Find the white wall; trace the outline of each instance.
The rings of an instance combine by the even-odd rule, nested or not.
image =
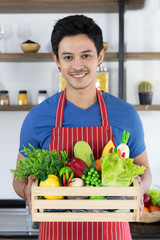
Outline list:
[[[46,89],[50,95],[58,91],[58,71],[54,62],[40,62],[36,63],[31,62],[27,63],[0,62],[0,89],[9,89],[11,104],[16,104],[17,100],[18,90],[23,89],[28,90],[30,103],[35,104],[37,95],[39,89]],[[41,44],[40,52],[51,52],[50,39],[50,35],[54,24],[56,20],[69,14],[0,14],[0,20],[4,20],[6,31],[6,35],[5,42],[0,41],[0,48],[7,53],[12,52],[22,52],[20,48],[20,43],[29,39],[37,42]],[[159,42],[160,34],[160,26],[156,23],[160,22],[160,0],[147,0],[144,9],[136,11],[129,11],[125,13],[125,45],[127,51],[160,51],[160,46]],[[16,160],[18,152],[20,127],[27,112],[0,112],[0,158],[1,162],[0,175],[0,199],[5,198],[18,198],[12,188],[12,176],[10,173],[10,169],[15,167]],[[158,80],[160,75],[159,71],[160,61],[127,61],[125,65],[127,84],[127,101],[133,104],[138,104],[137,85],[140,80],[144,79],[148,79],[152,81],[154,85],[154,93],[153,104],[160,104],[160,98],[159,94],[160,84]],[[160,117],[160,112],[139,112],[141,118],[144,126],[146,144],[153,175],[153,184],[160,184],[158,173],[160,169],[160,164],[158,160],[158,145],[159,141],[158,134],[160,131],[159,123]],[[118,51],[118,14],[85,14],[91,17],[102,27],[104,40],[110,43],[108,51],[113,52]],[[105,62],[104,65],[107,65],[110,76],[110,92],[117,97],[118,93],[118,62]]]
[[[146,0],[144,9],[137,11],[130,11],[126,12],[125,17],[125,34],[126,52],[160,52],[160,25],[158,24],[160,21],[160,0]],[[152,104],[160,104],[160,66],[160,60],[130,60],[125,63],[125,67],[127,83],[126,90],[127,88],[127,101],[133,104],[139,104],[139,101],[137,91],[138,82],[144,79],[152,81],[154,89],[153,100]],[[160,118],[160,111],[140,111],[139,114],[141,118],[143,124],[145,135],[145,141],[146,143],[148,156],[152,172],[153,181],[152,182],[152,187],[156,185],[160,185],[160,181],[159,174],[160,170],[159,151],[159,144],[160,124],[159,126]]]

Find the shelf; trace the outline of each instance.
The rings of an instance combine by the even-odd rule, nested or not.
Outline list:
[[[31,61],[38,62],[53,62],[52,53],[0,53],[0,62],[27,62]],[[118,53],[105,53],[105,60],[110,61],[118,61]]]
[[[0,53],[0,61],[3,62],[27,62],[31,61],[38,62],[40,61],[41,63],[42,61],[45,62],[45,61],[48,62],[53,61],[52,54],[53,53]]]
[[[22,106],[12,105],[5,105],[7,106],[3,105],[5,106],[0,106],[0,111],[29,111],[36,105],[26,105]]]
[[[67,0],[49,0],[45,1],[39,0],[15,0],[17,1],[9,0],[0,0],[0,13],[61,13],[67,13],[80,12],[78,13],[87,12],[98,13],[98,12],[102,13],[103,11],[104,13],[111,12],[118,12],[118,8],[119,0],[71,0],[65,1]],[[125,9],[127,10],[134,9],[139,9],[143,7],[144,5],[144,1],[146,0],[125,0]]]
[[[27,62],[31,61],[36,62],[53,62],[52,53],[0,53],[0,62]],[[145,52],[147,53],[138,52],[132,53],[134,52],[129,52],[124,54],[124,59],[127,60],[153,60],[160,59],[160,52]],[[118,61],[118,52],[107,52],[106,54],[105,52],[105,56],[104,60],[107,61]]]
[[[7,106],[0,106],[0,111],[30,111],[35,105],[18,106],[16,105],[9,105]],[[135,108],[139,111],[160,111],[160,105],[134,105]]]
[[[160,111],[160,105],[134,105],[137,110],[140,111]]]
[[[125,53],[124,56],[125,60],[135,60],[133,59],[138,60],[148,60],[152,59],[152,60],[156,59],[160,59],[160,52],[127,52],[129,53]]]

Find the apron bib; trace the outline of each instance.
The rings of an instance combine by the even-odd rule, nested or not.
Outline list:
[[[63,123],[63,115],[65,103],[66,91],[65,89],[61,94],[58,101],[57,110],[56,115],[55,128],[53,128],[52,133],[49,150],[53,150],[56,149],[58,153],[65,150],[69,158],[73,158],[73,149],[76,142],[82,140],[88,142],[93,152],[95,160],[101,158],[102,151],[104,147],[108,142],[110,140],[114,141],[111,127],[109,125],[107,110],[106,105],[100,92],[97,89],[97,96],[99,104],[102,121],[102,126],[86,127],[62,127]],[[131,240],[129,224],[124,222],[121,223],[117,222],[45,222],[41,222],[39,232],[39,240]]]

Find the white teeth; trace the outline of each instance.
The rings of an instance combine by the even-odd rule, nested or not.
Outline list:
[[[72,75],[75,77],[79,77],[80,78],[85,76],[87,74],[79,74],[77,75]]]

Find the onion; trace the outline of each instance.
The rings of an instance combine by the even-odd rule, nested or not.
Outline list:
[[[83,187],[84,185],[84,181],[80,178],[74,178],[71,180],[71,184],[70,182],[69,187]],[[70,199],[85,199],[89,197],[84,196],[68,196],[65,198]]]

